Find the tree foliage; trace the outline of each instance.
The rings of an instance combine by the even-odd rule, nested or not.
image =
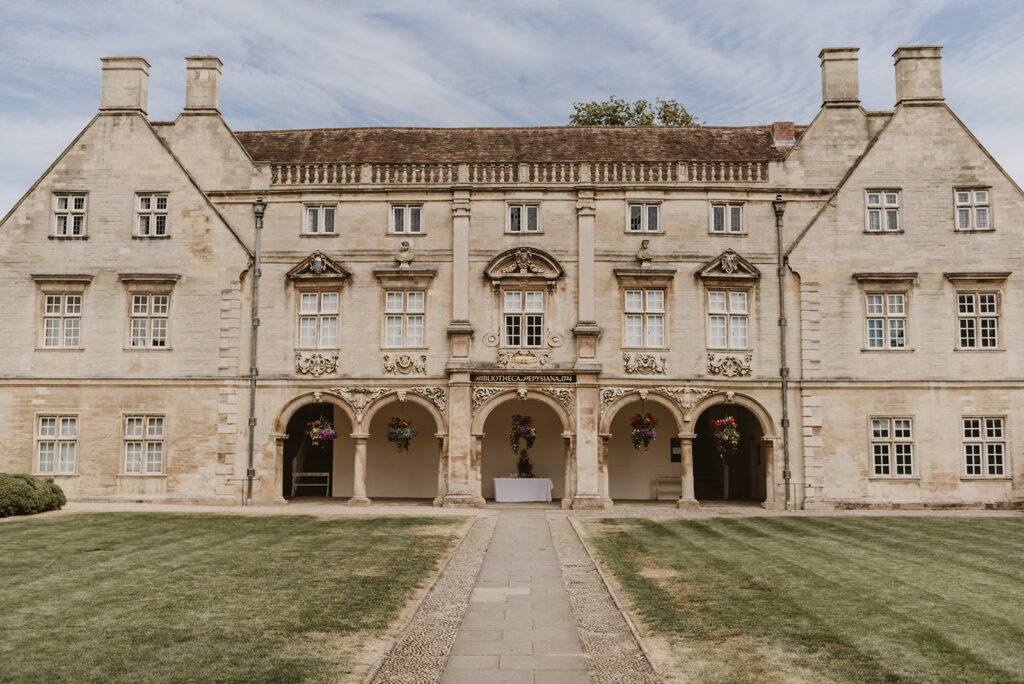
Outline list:
[[[658,97],[653,105],[643,98],[631,103],[613,95],[605,102],[577,102],[573,104],[574,112],[569,118],[569,124],[575,126],[649,126],[653,125],[674,126],[699,126],[702,122],[687,111],[684,106],[674,100],[663,100]]]

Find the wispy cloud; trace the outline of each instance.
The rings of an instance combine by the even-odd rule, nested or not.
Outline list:
[[[90,3],[63,1],[2,4],[0,13],[0,133],[0,214],[6,211],[95,113],[99,98],[99,56],[142,55],[152,63],[149,112],[154,120],[175,118],[184,101],[184,55],[213,53],[225,61],[221,112],[235,129],[387,125],[528,125],[565,123],[573,101],[619,97],[675,98],[709,124],[735,125],[783,120],[810,121],[821,103],[817,51],[826,46],[860,45],[861,98],[866,109],[887,109],[895,103],[891,52],[901,44],[943,43],[946,100],[1015,177],[1024,179],[1024,146],[1017,133],[1021,96],[1010,86],[1024,76],[1024,11],[1012,0],[977,1],[929,0],[865,0],[858,2],[724,0],[716,3],[639,0],[485,2],[464,0],[331,2],[324,0],[291,0],[287,3],[245,0],[114,0]]]

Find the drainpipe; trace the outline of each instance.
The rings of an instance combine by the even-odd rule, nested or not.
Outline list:
[[[256,387],[258,371],[257,366],[257,338],[259,323],[258,311],[259,291],[259,283],[261,274],[260,263],[260,255],[261,235],[263,224],[263,217],[266,205],[260,196],[253,204],[253,210],[255,218],[255,245],[253,279],[253,291],[251,327],[250,386],[250,411],[248,423],[249,428],[248,441],[248,464],[246,474],[246,505],[252,506],[253,479],[255,475],[254,462],[254,434],[257,421],[255,416],[256,406]]]
[[[780,333],[780,379],[781,383],[783,447],[784,463],[783,474],[785,493],[785,510],[792,510],[790,459],[789,452],[788,383],[789,370],[787,366],[786,354],[787,324],[785,313],[784,282],[785,266],[785,259],[782,248],[783,242],[783,216],[787,203],[780,193],[772,203],[776,219],[777,245],[778,260],[777,271],[779,298],[779,317],[778,322]]]

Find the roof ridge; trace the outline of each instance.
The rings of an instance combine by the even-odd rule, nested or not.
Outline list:
[[[281,129],[262,129],[236,130],[235,133],[272,133],[364,130],[369,131],[510,131],[537,130],[656,130],[660,131],[677,130],[737,130],[770,129],[772,124],[753,124],[740,126],[706,125],[695,126],[617,125],[578,126],[570,125],[510,126],[353,126]]]

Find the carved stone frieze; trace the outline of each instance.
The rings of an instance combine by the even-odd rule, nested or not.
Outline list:
[[[499,350],[497,365],[502,368],[544,367],[549,363],[550,353],[546,350],[534,350],[512,349],[510,350]]]
[[[383,354],[383,372],[389,374],[401,374],[405,375],[414,374],[425,374],[427,357],[422,354],[396,353]]]
[[[354,409],[357,421],[361,421],[366,408],[371,402],[389,392],[394,391],[389,388],[357,387],[340,387],[331,389],[331,391],[339,396],[350,405]]]
[[[487,402],[492,396],[509,388],[493,387],[477,387],[472,390],[471,411],[474,416],[483,404]]]
[[[554,397],[569,411],[571,412],[574,401],[574,390],[571,388],[563,388],[541,387],[541,391]]]
[[[625,395],[636,391],[636,388],[626,387],[616,387],[612,388],[603,388],[600,392],[601,411],[604,411],[614,402],[621,397]]]
[[[446,411],[446,393],[444,387],[432,386],[417,386],[409,388],[414,392],[423,396],[432,402],[439,410],[443,415]]]
[[[751,375],[752,354],[746,354],[741,357],[738,355],[729,355],[712,353],[708,353],[708,373],[714,375],[720,375],[726,377],[749,376]]]
[[[685,415],[689,415],[696,404],[717,391],[716,389],[704,387],[657,387],[652,389],[675,400],[683,410]]]
[[[629,374],[665,374],[667,370],[666,367],[666,355],[643,352],[627,352],[623,354],[624,368],[625,372]]]
[[[297,373],[317,377],[327,374],[333,374],[338,372],[339,352],[317,352],[295,351],[295,367]]]
[[[627,387],[605,387],[600,392],[601,412],[605,410],[618,399],[630,393],[636,393],[642,400],[651,392],[658,393],[676,402],[686,415],[690,414],[695,405],[718,390],[712,388],[702,387],[662,387],[639,388]]]

